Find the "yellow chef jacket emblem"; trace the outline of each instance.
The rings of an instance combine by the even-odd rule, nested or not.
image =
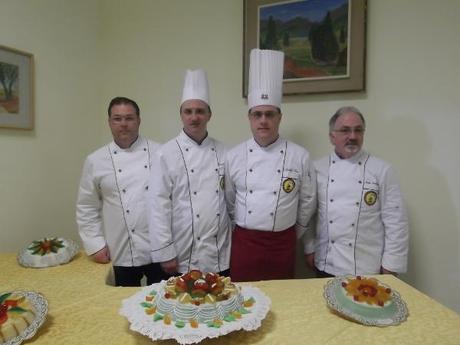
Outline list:
[[[286,193],[290,193],[295,187],[295,182],[292,178],[288,178],[284,180],[283,185],[283,189]]]
[[[365,203],[369,206],[371,206],[375,204],[377,200],[377,193],[374,191],[369,191],[365,193],[364,198]]]

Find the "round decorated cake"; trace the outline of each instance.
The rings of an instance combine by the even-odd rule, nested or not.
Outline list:
[[[22,266],[39,268],[44,267],[55,266],[69,262],[74,257],[78,251],[78,247],[73,241],[57,237],[52,237],[33,241],[18,254],[18,261]]]
[[[8,293],[0,294],[0,342],[6,342],[22,334],[26,328],[30,326],[36,317],[36,312],[27,297],[23,295],[10,292]]]
[[[230,322],[240,318],[245,314],[251,312],[246,308],[250,308],[254,303],[254,299],[250,298],[245,301],[242,296],[240,288],[231,282],[230,277],[224,277],[214,273],[203,273],[197,270],[193,270],[188,273],[178,277],[172,277],[166,281],[162,281],[157,288],[151,291],[145,298],[145,301],[141,305],[145,313],[153,316],[154,321],[162,320],[164,324],[168,325],[173,324],[180,329],[188,323],[193,328],[198,328],[199,324],[205,324],[210,327],[220,327],[224,321]]]
[[[377,279],[372,277],[354,276],[341,276],[327,281],[324,290],[324,297],[329,308],[348,319],[370,326],[385,326],[396,325],[406,320],[408,314],[408,310],[406,305],[399,293]]]

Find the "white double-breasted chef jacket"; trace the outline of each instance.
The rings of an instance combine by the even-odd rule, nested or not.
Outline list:
[[[315,265],[320,270],[336,276],[347,274],[357,275],[362,274],[378,274],[382,265],[387,270],[398,272],[406,272],[408,249],[408,218],[398,182],[393,168],[387,163],[362,150],[349,159],[341,159],[334,153],[315,162],[318,188],[318,210],[316,230],[316,241],[306,241],[305,253],[315,252]]]
[[[76,211],[76,218],[81,239],[88,255],[94,254],[107,245],[109,249],[112,263],[116,266],[141,266],[151,263],[145,201],[148,188],[148,181],[153,153],[160,145],[139,136],[135,142],[128,149],[122,149],[114,141],[99,149],[88,156],[85,161],[79,189]]]
[[[254,230],[269,231],[282,231],[296,225],[297,236],[300,237],[306,229],[307,224],[316,207],[316,185],[314,169],[307,150],[298,145],[280,137],[273,143],[266,147],[259,146],[253,137],[229,151],[227,155],[226,172],[226,197],[230,217],[234,223],[243,228]]]
[[[176,138],[162,145],[155,155],[154,161],[155,169],[151,175],[150,184],[151,188],[148,193],[150,237],[151,243],[151,257],[154,262],[164,262],[176,258],[178,262],[178,269],[180,273],[185,273],[193,269],[198,269],[205,272],[220,272],[229,268],[230,245],[230,223],[227,212],[223,188],[224,178],[224,170],[225,148],[223,144],[208,136],[199,145],[182,131]]]

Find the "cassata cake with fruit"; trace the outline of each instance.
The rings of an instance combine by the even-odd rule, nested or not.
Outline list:
[[[12,292],[0,294],[0,343],[5,343],[10,340],[21,335],[32,323],[36,317],[36,312],[29,300],[23,295]]]
[[[70,240],[58,237],[51,237],[33,241],[18,254],[18,261],[22,266],[29,267],[40,268],[60,265],[68,262],[75,256],[78,251],[78,245],[74,242]]]
[[[252,296],[245,301],[239,287],[231,282],[230,277],[224,277],[214,273],[203,273],[197,270],[193,270],[186,274],[163,281],[155,288],[145,296],[145,301],[140,304],[145,313],[151,315],[154,322],[161,321],[167,325],[174,325],[178,328],[182,328],[188,325],[193,328],[198,328],[201,323],[211,327],[220,327],[224,321],[230,322],[242,318],[244,314],[250,313],[249,309],[255,302]]]

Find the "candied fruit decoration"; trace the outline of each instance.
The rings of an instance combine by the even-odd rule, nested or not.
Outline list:
[[[355,301],[359,301],[359,295],[354,295],[353,298]]]
[[[148,295],[145,297],[146,302],[147,301],[152,301],[154,298],[154,296]]]
[[[143,302],[139,304],[144,308],[149,308],[153,306],[153,304],[145,302]]]
[[[167,300],[168,299],[171,298],[171,294],[167,292],[166,292],[164,296]]]
[[[357,280],[361,280],[363,278],[361,276],[357,276],[356,278]]]
[[[202,272],[198,270],[193,270],[189,272],[190,276],[191,279],[195,281],[196,280],[200,279],[202,276]]]
[[[156,307],[152,306],[153,307],[147,308],[146,307],[145,312],[147,315],[151,315],[155,313],[156,311]]]
[[[190,322],[190,326],[193,328],[198,328],[199,324],[197,320],[193,319],[191,319]]]
[[[384,306],[384,302],[379,300],[378,303],[379,306],[383,307]]]
[[[175,324],[176,327],[179,328],[183,328],[185,326],[185,322],[181,320],[177,320]]]
[[[225,316],[224,319],[224,320],[228,322],[235,321],[236,319],[233,315],[229,314]]]
[[[163,319],[163,315],[162,315],[158,313],[156,313],[153,318],[154,321],[158,321]]]
[[[163,319],[164,324],[169,325],[171,324],[172,320],[171,321],[171,316],[169,315],[165,315]]]
[[[233,311],[232,314],[235,318],[240,319],[242,317],[241,313],[237,311]]]
[[[343,288],[344,286],[344,289],[347,285],[347,283],[346,282],[342,282],[341,284]]]
[[[386,293],[390,294],[391,293],[391,289],[390,288],[386,288],[385,291]]]

